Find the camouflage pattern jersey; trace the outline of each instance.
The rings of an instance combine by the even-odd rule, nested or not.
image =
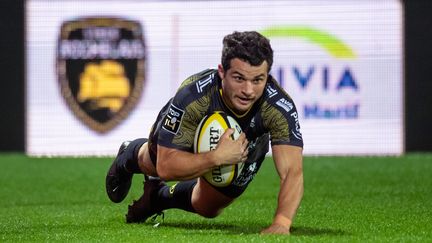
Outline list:
[[[238,115],[226,106],[222,98],[221,80],[216,69],[207,69],[188,78],[183,82],[173,98],[162,108],[152,129],[149,137],[150,153],[153,163],[156,163],[157,145],[186,151],[193,152],[195,132],[201,120],[207,115],[217,111],[223,111],[237,120],[246,136],[249,142],[249,155],[239,176],[227,187],[214,187],[229,197],[237,197],[242,193],[258,171],[268,151],[269,142],[273,145],[285,144],[303,147],[303,142],[296,108],[291,98],[277,83],[270,74],[263,94],[246,114]]]

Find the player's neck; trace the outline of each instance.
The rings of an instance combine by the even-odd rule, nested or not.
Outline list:
[[[219,91],[221,99],[224,104],[230,111],[230,112],[238,118],[241,118],[247,115],[253,106],[249,107],[249,109],[242,113],[236,111],[231,107],[231,103],[227,100],[225,98],[223,94],[223,91],[221,87],[219,90]]]

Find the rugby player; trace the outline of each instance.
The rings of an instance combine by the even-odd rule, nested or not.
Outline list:
[[[186,79],[175,94],[160,111],[153,126],[148,139],[142,138],[131,141],[123,142],[106,176],[106,188],[108,196],[113,202],[121,202],[126,196],[130,188],[133,174],[144,174],[145,179],[143,195],[129,206],[126,218],[127,223],[142,222],[171,208],[176,208],[195,213],[207,218],[213,218],[243,193],[258,171],[271,143],[272,155],[280,180],[277,208],[271,225],[262,230],[261,233],[280,234],[289,234],[290,228],[303,195],[303,184],[302,153],[303,143],[296,108],[292,99],[269,73],[273,62],[273,51],[268,39],[253,30],[244,32],[235,32],[224,37],[221,61],[217,68],[202,71]],[[193,153],[194,137],[199,122],[207,115],[216,111],[222,111],[235,118],[242,128],[243,132],[237,140],[230,139],[233,129],[227,129],[220,139],[215,150],[197,154]],[[239,176],[227,187],[215,187],[201,176],[216,166],[244,162],[244,166]],[[164,181],[179,181],[174,186],[167,186]]]

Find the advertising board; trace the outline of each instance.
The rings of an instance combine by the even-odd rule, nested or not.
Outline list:
[[[216,68],[220,61],[222,38],[233,31],[256,30],[270,39],[275,55],[271,73],[296,102],[305,145],[304,150],[305,155],[390,155],[404,153],[403,94],[403,10],[400,1],[309,0],[287,1],[110,1],[80,0],[72,1],[28,0],[26,6],[26,150],[28,155],[114,155],[121,141],[147,136],[159,110],[175,92],[178,86],[185,78],[206,68]]]

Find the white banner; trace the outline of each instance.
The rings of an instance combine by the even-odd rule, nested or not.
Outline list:
[[[147,136],[158,111],[173,94],[183,79],[206,68],[216,68],[220,60],[223,36],[234,31],[257,30],[269,38],[275,53],[272,73],[294,100],[297,107],[305,145],[304,152],[310,155],[381,155],[400,154],[404,152],[403,87],[402,4],[398,1],[349,0],[283,1],[181,1],[177,2],[111,1],[72,1],[28,0],[26,6],[26,45],[27,89],[26,100],[27,143],[26,150],[29,155],[113,155],[122,141]],[[92,78],[103,80],[107,76],[112,77],[112,85],[95,91]],[[121,95],[130,91],[138,95],[133,99]],[[103,58],[116,62],[102,62]]]

